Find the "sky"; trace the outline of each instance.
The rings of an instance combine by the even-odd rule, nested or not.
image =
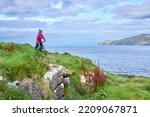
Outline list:
[[[68,46],[75,45],[97,45],[97,43],[106,40],[110,40],[119,39],[136,35],[141,34],[150,34],[150,0],[0,0],[0,41],[8,41],[12,42],[17,40],[24,43],[35,43],[35,39],[37,34],[38,29],[42,29],[45,37],[49,45],[70,45]]]

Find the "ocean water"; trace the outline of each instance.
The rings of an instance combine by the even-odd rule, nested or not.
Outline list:
[[[130,75],[143,76],[150,77],[150,46],[114,46],[116,45],[110,46],[59,46],[51,47],[47,45],[46,47],[48,51],[53,52],[57,52],[62,53],[67,52],[73,54],[71,55],[75,55],[87,58],[92,59],[94,63],[97,63],[99,60],[100,66],[103,70],[104,70],[108,71],[112,73],[119,74],[125,74]]]
[[[99,60],[100,66],[103,70],[104,70],[108,71],[112,73],[119,74],[123,74],[141,76],[145,76],[150,77],[150,46],[117,46],[113,45],[105,46],[52,46],[47,42],[45,43],[44,44],[45,48],[50,52],[57,52],[62,53],[67,52],[73,55],[79,56],[91,59],[94,63],[97,63]],[[35,40],[23,40],[15,39],[10,41],[8,38],[8,40],[4,39],[0,39],[0,42],[5,42],[24,43],[28,43],[32,45],[33,46],[35,46]]]

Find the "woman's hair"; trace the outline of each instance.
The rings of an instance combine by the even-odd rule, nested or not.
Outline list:
[[[42,32],[41,28],[40,30],[39,28],[39,32]]]

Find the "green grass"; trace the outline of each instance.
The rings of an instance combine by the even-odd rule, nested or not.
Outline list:
[[[132,78],[129,76],[113,75],[115,74],[109,74],[107,75],[108,77],[105,88],[105,92],[107,93],[107,97],[104,99],[110,99],[114,100],[118,99],[125,100],[149,100],[150,98],[150,91],[149,87],[150,85],[150,78],[138,77],[132,76]]]
[[[73,56],[68,53],[61,54],[57,53],[49,53],[48,55],[50,62],[50,63],[62,65],[67,68],[72,70],[72,71],[76,73],[80,73],[82,72],[81,69],[81,64],[79,62],[80,60],[84,61],[84,64],[85,62],[87,68],[89,69],[87,70],[92,70],[94,67],[95,66],[90,59],[86,59],[81,57],[75,56]]]
[[[32,80],[36,82],[41,89],[42,90],[47,86],[44,82],[42,78],[44,74],[49,68],[48,66],[49,62],[49,61],[46,56],[48,56],[47,55],[36,50],[30,45],[28,44],[22,44],[4,43],[0,43],[0,75],[3,76],[6,81],[12,82],[17,80],[21,81],[26,78],[31,78]],[[7,94],[11,94],[11,90],[13,95],[19,99],[20,99],[19,96],[18,98],[20,92],[19,92],[12,90],[9,89],[5,95]],[[45,95],[43,95],[43,99],[51,99],[52,95],[52,91],[50,90],[48,90],[49,94]],[[6,98],[4,99],[9,99],[7,98]],[[15,99],[13,98],[12,98],[10,99]],[[1,90],[2,86],[0,89]],[[9,97],[8,95],[7,97]],[[12,97],[11,95],[10,97]]]
[[[127,76],[114,75],[114,74],[107,73],[107,79],[106,84],[104,88],[105,89],[103,89],[99,87],[97,92],[95,93],[90,93],[85,89],[77,82],[71,82],[74,83],[70,86],[72,87],[66,87],[65,92],[66,99],[70,99],[74,100],[78,99],[79,100],[102,100],[100,99],[107,100],[150,100],[150,78],[138,77],[133,77],[131,78]]]
[[[33,77],[35,73],[36,74],[39,74],[41,76],[45,73],[48,68],[48,64],[47,60],[43,60],[44,57],[46,56],[32,48],[29,44],[25,44],[21,45],[17,44],[13,44],[14,46],[14,47],[13,51],[5,51],[5,47],[8,47],[12,44],[10,43],[0,43],[0,74],[6,78],[7,78],[8,81],[22,80],[26,77]]]
[[[38,51],[34,49],[31,45],[27,44],[18,44],[4,43],[0,43],[0,75],[2,75],[5,79],[7,81],[14,82],[12,81],[18,80],[22,81],[23,79],[27,77],[32,78],[41,89],[43,92],[48,88],[48,84],[45,84],[45,82],[43,82],[42,77],[44,74],[48,69],[48,64],[52,63],[55,64],[61,65],[67,68],[72,70],[72,75],[70,76],[71,84],[69,87],[65,87],[65,99],[79,100],[83,100],[87,99],[94,100],[100,99],[107,100],[148,100],[150,99],[150,78],[141,77],[127,76],[111,74],[106,72],[104,73],[107,74],[107,80],[104,89],[100,88],[99,86],[97,92],[93,93],[89,92],[87,88],[84,84],[81,83],[79,78],[83,73],[81,69],[82,69],[80,61],[83,61],[88,71],[93,71],[93,70],[95,66],[90,59],[88,59],[76,56],[73,56],[68,53],[61,54],[57,53],[49,53],[45,54]],[[29,99],[28,97],[24,98],[22,98],[24,94],[18,91],[14,90],[8,88],[4,82],[0,82],[0,95],[4,95],[4,99],[17,99]],[[48,90],[44,96],[43,94],[43,99],[50,99],[54,96],[52,90]],[[6,93],[3,92],[8,92]]]
[[[7,86],[7,82],[5,81],[0,81],[0,99],[3,100],[27,100],[31,99],[31,97],[21,92],[20,90],[16,89],[12,89]]]
[[[150,98],[150,78],[141,77],[120,75],[111,74],[106,72],[107,76],[107,80],[104,89],[103,89],[100,87],[99,87],[97,92],[96,93],[92,93],[88,92],[87,87],[79,82],[79,75],[82,74],[81,65],[78,61],[78,59],[81,59],[85,64],[89,71],[92,71],[95,65],[89,59],[81,58],[67,54],[50,53],[49,55],[51,62],[52,63],[59,64],[64,66],[73,70],[73,74],[71,76],[71,86],[65,88],[65,99],[80,100],[90,99],[95,100],[95,99],[114,100],[149,100]]]

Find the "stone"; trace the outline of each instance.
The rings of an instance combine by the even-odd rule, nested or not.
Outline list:
[[[51,70],[45,73],[44,78],[45,79],[50,81],[50,84],[54,91],[56,89],[59,84],[63,83],[63,74],[65,73],[66,69],[67,68],[65,68],[62,66],[61,66],[54,64],[49,64],[49,66],[51,69]]]
[[[0,81],[4,80],[3,79],[2,75],[1,77],[0,75]]]
[[[14,81],[13,84],[17,86],[21,85],[20,84],[20,82],[18,81]]]
[[[58,73],[62,73],[67,72],[67,69],[64,67],[59,65],[53,64],[49,64],[49,66],[51,69],[51,71],[56,71]]]
[[[55,74],[54,72],[49,71],[45,73],[44,78],[46,80],[52,81],[52,79]]]
[[[18,89],[18,86],[16,84],[9,82],[8,82],[7,86],[10,88],[14,89]]]
[[[66,78],[64,78],[63,81],[65,86],[70,86],[70,78],[68,77]]]
[[[70,80],[68,76],[70,76],[71,73],[72,75],[72,71],[70,70],[68,70],[64,67],[59,65],[53,64],[49,64],[50,69],[49,71],[45,73],[44,78],[45,81],[46,79],[48,83],[49,81],[49,85],[50,89],[51,89],[53,90],[56,97],[56,99],[60,100],[63,99],[64,99],[64,84],[65,86],[70,85]]]
[[[64,84],[63,83],[59,85],[55,91],[54,91],[56,95],[56,99],[60,100],[61,98],[61,100],[64,99]]]
[[[13,83],[9,82],[8,83],[7,85],[9,88],[18,89],[18,87],[20,84],[20,82],[18,81],[14,81]]]
[[[49,96],[49,87],[44,87],[42,90],[42,94],[47,100]]]
[[[42,98],[42,93],[40,89],[31,79],[27,78],[25,79],[20,83],[19,88],[21,91],[31,96],[33,100],[41,100]]]

